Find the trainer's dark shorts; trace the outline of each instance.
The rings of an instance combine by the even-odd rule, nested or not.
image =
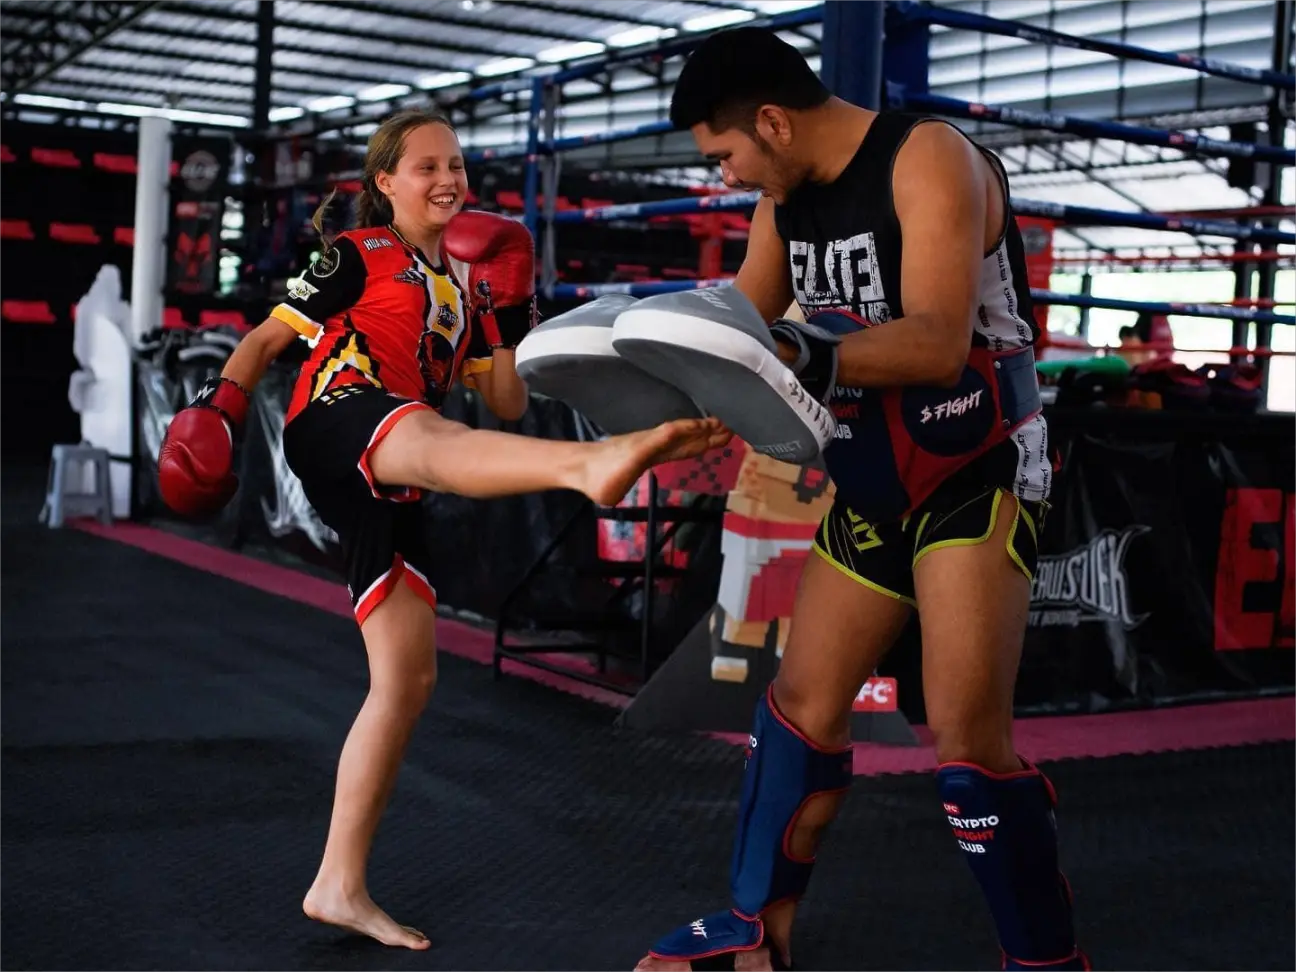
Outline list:
[[[812,550],[839,570],[874,591],[915,606],[914,567],[929,552],[946,547],[980,544],[990,540],[1002,502],[1015,503],[1016,512],[1005,543],[1007,555],[1028,579],[1032,579],[1038,561],[1038,536],[1048,504],[1021,499],[1002,486],[961,484],[961,488],[941,489],[905,519],[878,524],[868,523],[852,511],[846,503],[838,500],[822,520]]]
[[[357,620],[361,624],[403,578],[414,591],[435,608],[437,596],[429,581],[430,554],[426,544],[418,490],[404,487],[388,488],[376,484],[368,463],[373,450],[400,420],[414,410],[431,407],[423,403],[397,397],[370,385],[343,385],[314,400],[285,426],[283,442],[286,461],[301,482],[306,496],[322,520],[338,534],[344,558],[346,580]]]

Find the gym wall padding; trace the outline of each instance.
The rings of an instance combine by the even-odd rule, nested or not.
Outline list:
[[[135,134],[9,123],[2,134],[4,162],[0,166],[0,209],[5,227],[0,237],[0,309],[0,346],[3,418],[0,422],[0,446],[5,456],[47,457],[51,444],[79,440],[78,419],[67,401],[68,381],[76,366],[72,351],[73,305],[90,287],[100,267],[111,263],[120,269],[124,287],[129,287],[132,257],[130,229],[133,223]]]
[[[76,366],[72,348],[74,305],[85,295],[101,267],[114,264],[120,271],[124,299],[129,300],[133,257],[137,138],[134,132],[104,131],[49,125],[7,123],[0,139],[0,210],[3,226],[0,235],[0,348],[3,388],[0,447],[6,457],[47,458],[53,443],[79,441],[79,421],[68,402],[68,381]],[[201,214],[177,217],[175,205],[204,197],[216,204],[227,192],[229,141],[221,138],[199,138],[178,134],[173,137],[170,230],[172,250],[177,233],[203,223]],[[167,293],[166,303],[192,324],[198,323],[202,311],[229,304],[208,294],[179,292]],[[219,163],[219,170],[181,172],[184,162],[202,152]],[[219,258],[219,239],[213,238],[212,264]],[[205,185],[197,195],[192,187]]]

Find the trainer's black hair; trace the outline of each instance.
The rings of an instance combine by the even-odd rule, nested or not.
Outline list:
[[[789,109],[802,110],[818,107],[829,99],[830,93],[796,48],[783,40],[772,30],[758,27],[743,27],[718,32],[707,38],[688,58],[677,80],[671,104],[670,119],[676,129],[688,129],[703,121],[716,132],[739,128],[750,133],[754,129],[756,112],[762,105],[771,104]]]

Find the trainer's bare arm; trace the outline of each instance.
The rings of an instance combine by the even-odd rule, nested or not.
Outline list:
[[[772,198],[761,198],[752,217],[745,259],[733,283],[755,306],[767,322],[781,317],[794,299],[786,244],[779,235],[775,226],[773,213],[774,205]]]
[[[837,384],[856,387],[889,387],[905,385],[953,386],[959,381],[970,349],[975,303],[987,232],[987,166],[973,144],[944,123],[918,125],[898,154],[893,171],[893,198],[903,237],[902,282],[903,317],[847,336],[840,345]]]

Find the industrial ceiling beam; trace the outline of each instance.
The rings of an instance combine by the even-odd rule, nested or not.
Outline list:
[[[498,58],[512,55],[517,52],[448,41],[422,39],[405,34],[373,30],[352,25],[344,27],[329,27],[299,16],[290,19],[276,13],[276,27],[326,36],[340,37],[352,42],[361,41],[399,45],[468,56]],[[255,26],[254,16],[220,8],[208,7],[190,8],[172,3],[163,6],[162,11],[169,15],[192,17],[204,20],[217,20]],[[253,44],[253,35],[239,39],[241,43]],[[276,42],[276,47],[282,49],[283,44]],[[220,38],[210,38],[214,43]]]
[[[173,50],[160,50],[146,43],[130,44],[115,41],[95,47],[95,51],[129,54],[180,62],[207,64],[251,70],[255,68],[254,60],[220,56],[207,53],[196,53],[192,55]],[[353,82],[373,85],[391,83],[396,80],[391,74],[372,74],[358,73],[347,69],[345,73],[337,70],[306,66],[279,64],[274,67],[275,74],[295,75],[308,79],[317,79],[322,82]],[[82,61],[84,66],[107,67],[97,62]],[[339,93],[334,89],[314,92],[319,95]]]
[[[508,0],[508,7],[542,12],[547,14],[583,18],[590,21],[597,21],[631,27],[652,27],[662,29],[675,29],[677,25],[657,20],[625,15],[618,12],[611,12],[614,8],[604,2],[597,5],[575,7],[566,2],[543,2],[543,0]]]
[[[125,68],[83,62],[73,66],[69,69],[77,73],[72,76],[64,76],[57,79],[60,84],[82,85],[88,88],[99,87],[101,82],[93,75],[101,76],[108,84],[114,83],[106,79],[113,75],[123,75],[143,81],[155,79],[163,80],[171,84],[171,89],[164,84],[144,86],[140,90],[154,90],[162,94],[193,94],[192,86],[202,86],[210,88],[235,89],[247,92],[247,101],[251,103],[254,84],[252,79],[243,80],[235,78],[210,78],[181,75],[173,71],[151,67],[147,68],[136,65]],[[277,86],[275,92],[283,95],[316,98],[327,94],[318,90]],[[95,72],[90,77],[81,72]]]
[[[122,3],[100,2],[72,6],[68,13],[81,15],[64,19],[57,15],[47,23],[48,31],[24,37],[24,43],[9,54],[10,71],[5,72],[5,89],[10,97],[24,92],[73,62],[85,52],[135,22],[159,5],[155,2]]]
[[[246,102],[215,96],[208,97],[195,92],[168,92],[157,89],[120,84],[90,84],[62,81],[55,79],[46,83],[41,90],[42,95],[86,102],[92,105],[99,102],[110,102],[152,108],[178,108],[189,110],[242,115],[250,113],[250,97]],[[225,106],[220,108],[194,107],[195,102]],[[37,106],[32,110],[43,110],[44,106]]]
[[[498,31],[501,26],[505,26],[509,35],[531,37],[547,41],[572,42],[590,40],[585,35],[568,31],[559,31],[519,25],[511,21],[505,24],[490,20],[477,19],[436,12],[424,12],[394,7],[387,4],[363,2],[363,0],[302,0],[320,8],[348,10],[371,15],[381,15],[384,20],[395,20],[402,19],[427,25],[446,26],[489,32]],[[508,9],[516,5],[508,3]]]
[[[317,47],[279,42],[275,44],[275,53],[298,54],[315,58],[329,58],[342,62],[359,60],[377,67],[399,67],[423,73],[435,73],[460,69],[434,59],[418,60],[385,54],[359,58],[344,51],[322,49]],[[148,35],[170,39],[196,41],[210,45],[232,46],[248,52],[250,60],[231,62],[248,67],[254,66],[255,42],[252,38],[221,38],[190,29],[150,25],[131,29],[128,37],[118,38],[122,42],[148,46],[148,41],[141,36],[137,39],[135,35]],[[325,78],[335,76],[378,83],[388,83],[394,80],[390,75],[362,76],[353,72],[339,71],[282,66],[275,69],[300,73],[317,73]],[[181,51],[155,51],[131,47],[138,52],[189,60],[189,55]],[[193,60],[216,60],[213,55],[197,54]]]

